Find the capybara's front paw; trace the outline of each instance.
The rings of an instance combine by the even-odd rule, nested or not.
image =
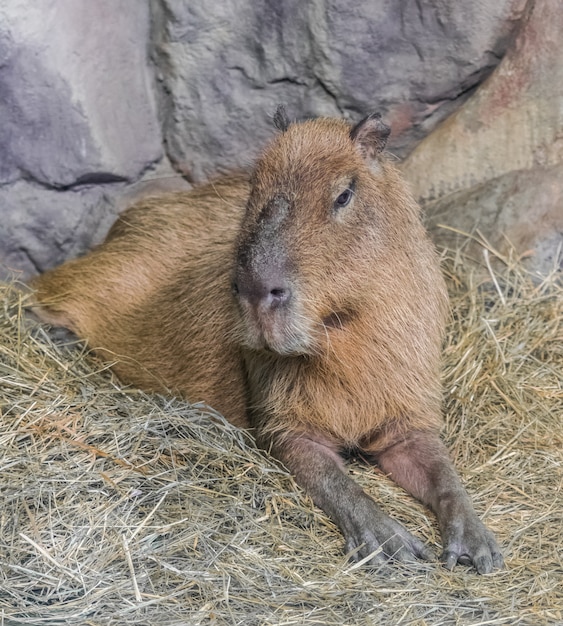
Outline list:
[[[503,567],[504,561],[498,545],[494,535],[472,511],[464,515],[460,515],[446,523],[442,533],[444,547],[441,559],[447,568],[452,570],[457,563],[465,565],[473,565],[479,574],[491,573],[494,569]]]
[[[406,562],[421,559],[430,561],[436,558],[435,553],[419,539],[406,530],[401,524],[383,513],[371,498],[365,494],[362,499],[346,517],[340,521],[345,538],[345,547],[346,553],[350,554],[350,558],[356,562],[368,557],[368,562],[373,565],[379,565],[390,559]]]

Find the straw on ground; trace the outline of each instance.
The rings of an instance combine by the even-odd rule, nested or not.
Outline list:
[[[445,438],[476,507],[504,546],[507,569],[483,578],[463,566],[450,573],[437,564],[391,565],[379,570],[350,566],[342,553],[342,536],[277,463],[255,448],[249,435],[232,427],[206,407],[123,388],[109,371],[84,351],[52,340],[46,330],[21,320],[26,297],[13,285],[0,285],[0,614],[8,624],[97,624],[169,626],[173,624],[433,625],[448,624],[563,624],[563,375],[563,296],[555,276],[531,279],[516,263],[495,274],[488,258],[486,279],[465,267],[461,254],[452,254],[445,264],[451,289],[453,311],[445,352]],[[396,518],[439,550],[439,537],[433,516],[375,470],[356,460],[349,471]]]

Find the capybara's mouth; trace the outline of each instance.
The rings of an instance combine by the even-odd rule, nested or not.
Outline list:
[[[285,356],[293,356],[311,354],[316,352],[308,326],[297,322],[293,315],[246,315],[243,321],[243,345],[254,350]]]
[[[287,357],[308,354],[312,352],[309,342],[303,337],[299,338],[293,333],[287,331],[280,333],[256,333],[252,339],[248,342],[248,346],[256,350]]]

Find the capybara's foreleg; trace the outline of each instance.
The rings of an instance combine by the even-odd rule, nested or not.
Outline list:
[[[377,464],[393,480],[418,499],[427,505],[436,513],[442,537],[443,547],[442,560],[450,570],[458,563],[465,564],[473,564],[477,571],[482,574],[491,572],[495,568],[502,567],[503,559],[493,533],[487,529],[478,517],[451,461],[446,447],[442,442],[437,433],[414,431],[399,439],[385,450],[376,455]]]
[[[345,548],[353,560],[358,561],[366,558],[372,564],[384,563],[389,557],[402,561],[411,561],[416,557],[428,560],[435,559],[434,553],[400,524],[385,514],[370,496],[366,494],[358,484],[348,476],[337,451],[327,443],[305,436],[300,436],[285,440],[282,444],[274,444],[272,451],[290,470],[298,482],[313,499],[316,505],[326,512],[340,528],[345,538]]]

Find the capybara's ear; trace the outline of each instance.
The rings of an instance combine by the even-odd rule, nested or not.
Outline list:
[[[350,132],[350,136],[360,152],[365,159],[374,159],[385,147],[386,143],[392,129],[382,121],[380,113],[372,113],[364,118],[354,126]]]
[[[290,121],[285,108],[283,104],[279,104],[273,118],[274,125],[279,131],[285,132],[288,128],[290,124]]]

